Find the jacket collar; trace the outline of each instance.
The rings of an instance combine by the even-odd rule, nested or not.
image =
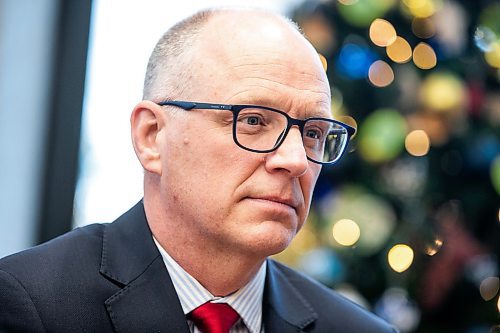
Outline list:
[[[100,273],[121,288],[104,302],[116,332],[126,332],[152,331],[157,332],[188,333],[189,329],[178,297],[162,258],[153,240],[146,218],[142,201],[140,202],[104,229]],[[266,332],[300,332],[317,319],[318,315],[297,289],[291,284],[283,271],[276,262],[268,259],[263,309],[263,317]]]
[[[105,301],[105,305],[115,330],[121,332],[190,332],[176,293],[162,259],[153,241],[151,232],[146,220],[143,203],[141,201],[130,210],[104,229],[102,254],[100,270],[101,274],[118,285],[121,289]]]
[[[310,304],[294,286],[289,281],[282,269],[280,269],[280,265],[272,260],[268,260],[265,292],[264,299],[264,318],[266,332],[301,332],[308,326],[318,319],[318,315]]]

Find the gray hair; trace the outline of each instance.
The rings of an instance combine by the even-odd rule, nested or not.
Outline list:
[[[192,51],[194,45],[200,33],[211,18],[216,15],[225,12],[240,12],[246,8],[229,8],[225,8],[209,9],[203,10],[179,22],[169,29],[160,39],[157,43],[149,59],[144,82],[143,95],[143,99],[155,101],[157,102],[166,99],[175,98],[181,95],[189,86],[188,80],[190,67],[189,64],[192,63],[194,55]],[[250,11],[258,11],[282,20],[295,30],[302,34],[301,30],[296,23],[283,16],[260,9],[250,9]]]
[[[186,76],[189,60],[192,56],[189,51],[193,45],[199,33],[213,14],[214,10],[204,10],[193,15],[179,22],[169,29],[160,39],[153,50],[148,63],[144,82],[143,95],[143,99],[157,101],[165,98],[166,96],[171,97],[178,95],[185,89],[186,80],[181,78]]]

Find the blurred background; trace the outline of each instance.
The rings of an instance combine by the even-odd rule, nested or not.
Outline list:
[[[351,0],[183,1],[180,5],[158,0],[126,1],[0,0],[0,257],[44,241],[80,225],[113,220],[142,197],[142,172],[130,145],[128,118],[133,107],[140,99],[147,60],[156,41],[166,29],[180,19],[204,7],[229,4],[260,6],[286,15],[297,21],[320,55],[332,87],[332,111],[334,116],[358,129],[343,160],[333,167],[323,169],[317,186],[309,220],[288,249],[276,257],[338,291],[397,326],[403,332],[500,332],[499,264],[500,238],[500,1],[417,0]]]

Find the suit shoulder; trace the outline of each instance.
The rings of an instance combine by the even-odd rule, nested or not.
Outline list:
[[[270,264],[275,266],[277,270],[281,272],[289,283],[295,288],[317,313],[319,318],[318,325],[326,329],[334,327],[343,332],[363,332],[382,333],[397,332],[394,328],[383,320],[364,308],[346,298],[337,292],[327,287],[315,280],[293,269],[275,261],[271,260]]]
[[[32,270],[34,266],[38,268],[49,267],[59,261],[64,261],[66,257],[76,261],[87,256],[91,253],[96,250],[100,251],[102,244],[102,235],[106,224],[93,224],[81,228],[77,228],[49,241],[25,250],[0,259],[0,269],[11,272],[13,274],[20,273],[24,270]]]

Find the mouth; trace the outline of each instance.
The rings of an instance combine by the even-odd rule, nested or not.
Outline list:
[[[296,213],[298,205],[296,201],[290,198],[286,198],[274,196],[253,196],[255,197],[250,196],[250,197],[245,198],[260,203],[266,204],[272,206],[284,208],[289,209],[293,209]]]

